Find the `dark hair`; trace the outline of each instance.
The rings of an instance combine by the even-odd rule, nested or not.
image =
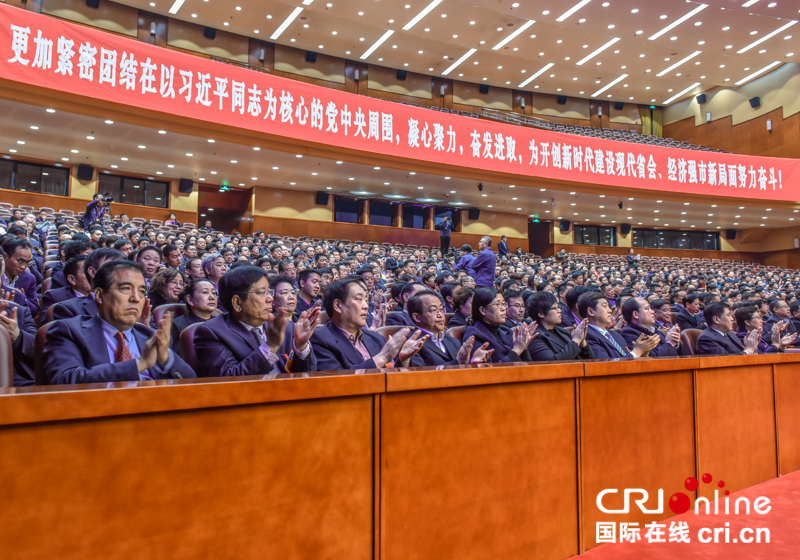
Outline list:
[[[289,284],[294,290],[294,280],[290,277],[286,275],[276,275],[272,274],[268,278],[269,285],[271,289],[275,290],[279,284],[284,283]]]
[[[423,283],[419,282],[409,282],[404,285],[400,294],[400,298],[401,304],[404,297],[408,295],[418,287],[423,287],[421,288],[425,289],[429,288]]]
[[[145,252],[152,251],[157,253],[159,261],[160,262],[164,259],[161,250],[157,246],[153,245],[148,245],[138,250],[136,259],[138,263],[141,257]]]
[[[658,309],[664,306],[665,305],[669,305],[669,301],[665,299],[656,299],[651,302],[651,308],[654,310]]]
[[[784,302],[785,301],[779,298],[774,298],[770,300],[769,301],[769,313],[774,316],[775,309],[776,311],[778,305],[782,302]]]
[[[141,266],[136,263],[122,259],[106,262],[98,269],[94,278],[93,286],[102,290],[107,293],[113,284],[115,273],[120,270],[131,270],[136,271],[143,275],[144,274]]]
[[[738,330],[742,331],[746,331],[746,327],[745,322],[752,319],[756,315],[760,316],[757,307],[750,305],[743,305],[736,310],[735,315]]]
[[[408,315],[413,318],[413,313],[421,313],[424,308],[423,298],[427,296],[432,296],[440,301],[438,294],[431,290],[425,290],[417,293],[409,299],[407,306]]]
[[[536,292],[528,298],[527,305],[527,312],[530,318],[534,321],[540,321],[542,316],[546,316],[553,305],[557,303],[557,299],[555,295],[549,292]]]
[[[286,267],[289,265],[294,265],[294,264],[293,260],[289,259],[285,259],[285,260],[280,261],[278,265],[278,271],[280,272],[284,272]]]
[[[219,284],[220,304],[225,310],[232,311],[232,299],[234,295],[239,295],[245,302],[249,296],[250,287],[262,278],[266,277],[266,271],[259,267],[250,265],[235,268],[227,272],[220,280]]]
[[[305,283],[312,274],[315,274],[321,277],[320,271],[312,268],[308,268],[301,271],[298,275],[298,284],[302,282]]]
[[[479,308],[489,306],[499,293],[499,292],[493,288],[487,287],[480,287],[476,289],[472,304],[472,312],[471,316],[474,322],[476,322],[482,319],[482,315]]]
[[[181,298],[185,302],[187,297],[191,297],[194,299],[195,295],[201,284],[205,282],[210,284],[213,289],[214,287],[213,282],[212,282],[206,278],[201,278],[197,279],[192,279],[188,281],[185,286]]]
[[[323,297],[323,306],[329,318],[333,318],[334,302],[337,299],[343,303],[346,302],[349,296],[350,286],[353,284],[363,285],[363,281],[360,277],[354,276],[350,276],[345,278],[334,281],[329,286]]]
[[[9,257],[13,256],[17,249],[33,249],[27,239],[21,238],[8,238],[2,242],[2,246],[6,252]]]
[[[684,305],[690,304],[696,301],[696,300],[700,299],[700,295],[698,293],[694,292],[685,296],[684,295],[683,301]]]
[[[578,313],[581,318],[588,318],[587,309],[591,309],[596,310],[598,304],[600,300],[608,300],[601,292],[588,291],[582,294],[581,294],[577,301],[577,305]]]
[[[724,314],[726,309],[730,311],[730,306],[726,304],[720,302],[716,302],[709,305],[704,309],[703,313],[706,323],[709,328],[713,325],[713,317],[720,317]]]
[[[400,297],[403,290],[407,282],[401,281],[396,281],[392,286],[390,290],[390,294],[392,298],[396,301],[400,301]]]
[[[623,317],[628,324],[632,323],[632,316],[634,312],[638,312],[640,304],[638,297],[632,297],[626,301],[622,306],[622,313]]]
[[[168,259],[170,254],[175,251],[179,251],[178,247],[176,245],[172,244],[166,244],[161,249],[163,257]]]
[[[459,285],[455,282],[446,282],[442,284],[440,288],[440,292],[445,301],[447,297],[453,297],[454,291]]]
[[[67,278],[71,275],[73,276],[77,275],[78,270],[83,267],[83,261],[85,261],[87,257],[86,255],[78,255],[68,260],[64,266],[63,271],[64,277]]]
[[[518,290],[510,289],[503,292],[504,299],[505,299],[507,303],[511,298],[523,298],[523,293]]]
[[[91,282],[93,287],[95,287],[93,279],[88,272],[89,268],[94,268],[97,272],[99,268],[99,263],[112,261],[125,260],[125,255],[121,252],[115,249],[105,248],[99,248],[90,253],[84,261],[84,272],[87,278]]]
[[[590,291],[590,288],[587,286],[576,286],[569,291],[565,297],[567,306],[572,310],[576,308],[580,296]],[[581,314],[582,318],[584,316]]]

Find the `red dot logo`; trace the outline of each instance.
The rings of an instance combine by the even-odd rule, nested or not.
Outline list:
[[[707,484],[711,482],[712,482],[713,478],[711,474],[710,473],[706,473],[702,475],[702,481]]]
[[[719,488],[723,488],[725,486],[725,482],[721,480],[717,482]]]
[[[686,512],[690,509],[691,505],[690,499],[686,494],[682,493],[674,493],[670,498],[668,503],[671,510],[676,514],[681,514]]]
[[[693,477],[689,477],[684,481],[684,485],[687,491],[694,491],[698,488],[699,484],[698,480]]]

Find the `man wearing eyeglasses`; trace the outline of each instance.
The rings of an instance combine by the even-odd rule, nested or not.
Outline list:
[[[296,294],[282,294],[282,303],[291,303],[293,308],[274,306],[276,291],[270,288],[266,271],[256,266],[242,266],[233,269],[223,276],[219,283],[220,303],[229,313],[209,320],[197,329],[194,338],[198,377],[209,377],[255,375],[276,375],[280,373],[293,373],[313,371],[317,370],[317,362],[310,340],[318,321],[319,307],[302,313],[295,324],[290,320],[296,304]],[[293,291],[290,279],[274,285],[281,289],[285,286]]]
[[[528,322],[530,321],[526,321],[526,306],[521,292],[517,290],[507,290],[504,294],[504,298],[508,306],[506,313],[506,320],[504,325],[512,329],[520,324]]]
[[[2,291],[17,290],[26,297],[13,300],[20,304],[26,305],[32,317],[37,316],[39,309],[39,304],[36,289],[36,279],[32,272],[28,271],[28,267],[32,259],[32,247],[26,239],[18,238],[6,240],[2,245],[6,253],[5,273],[2,279]]]

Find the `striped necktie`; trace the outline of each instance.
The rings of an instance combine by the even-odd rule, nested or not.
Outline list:
[[[618,351],[621,356],[626,357],[629,355],[616,341],[611,335],[608,331],[604,331],[604,335],[608,342]]]

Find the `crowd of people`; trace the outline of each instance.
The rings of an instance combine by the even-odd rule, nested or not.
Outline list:
[[[3,295],[0,305],[0,325],[11,335],[15,385],[96,383],[200,377],[293,374],[316,371],[490,363],[656,357],[698,354],[752,354],[782,352],[795,344],[800,326],[799,274],[795,271],[755,271],[742,266],[722,270],[702,263],[686,269],[643,265],[635,256],[605,270],[563,253],[544,259],[509,251],[505,238],[496,254],[491,237],[483,237],[477,247],[424,249],[301,239],[293,246],[259,231],[250,235],[215,233],[209,221],[201,228],[167,233],[151,223],[133,225],[124,214],[107,224],[94,215],[78,230],[42,211],[37,215],[16,210],[9,220],[0,220],[0,273]],[[48,325],[42,356],[35,356],[37,326]],[[190,328],[193,356],[182,355],[181,334]],[[691,329],[703,330],[690,344],[681,333]],[[58,257],[45,259],[50,250]]]

